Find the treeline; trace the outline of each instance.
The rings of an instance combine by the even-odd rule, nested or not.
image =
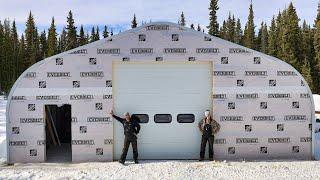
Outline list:
[[[106,25],[101,33],[98,26],[92,27],[91,34],[86,33],[82,24],[79,29],[76,27],[72,12],[70,11],[67,17],[67,23],[66,27],[63,27],[61,32],[59,35],[57,32],[56,26],[54,18],[52,18],[51,24],[47,31],[46,30],[39,32],[33,16],[31,12],[29,13],[24,32],[19,37],[18,35],[15,21],[11,22],[8,18],[1,22],[0,20],[0,92],[4,92],[8,93],[12,85],[22,72],[35,63],[43,59],[68,50],[99,40],[101,34],[104,38],[113,35],[113,30],[109,30]]]
[[[314,25],[312,27],[304,21],[300,27],[299,22],[300,21],[295,8],[291,2],[287,8],[272,17],[271,24],[268,26],[265,22],[261,22],[258,28],[258,32],[255,31],[254,14],[252,3],[249,8],[249,15],[243,31],[242,31],[240,19],[235,19],[234,15],[229,15],[228,19],[224,21],[217,34],[222,38],[239,44],[252,49],[265,53],[283,60],[297,69],[304,77],[308,83],[313,93],[319,93],[320,91],[319,73],[320,53],[320,8],[318,11],[319,13]]]
[[[270,55],[281,59],[295,67],[304,77],[308,83],[313,93],[320,93],[320,4],[318,7],[317,16],[313,25],[308,24],[305,20],[299,25],[300,20],[297,14],[296,9],[292,3],[285,9],[272,17],[273,18],[269,26],[265,21],[258,25],[255,25],[254,20],[254,12],[252,4],[250,4],[248,18],[243,29],[240,19],[229,13],[228,18],[223,21],[222,25],[219,24],[217,20],[217,12],[219,9],[218,0],[211,0],[209,10],[210,10],[209,17],[208,33],[211,35],[217,36],[224,39],[244,46]],[[183,26],[186,25],[185,15],[181,13],[178,23]],[[191,24],[190,27],[195,29],[194,24]],[[197,30],[201,31],[199,24]]]
[[[305,21],[299,25],[300,20],[292,3],[285,9],[272,17],[272,21],[269,25],[265,22],[261,22],[257,27],[254,22],[254,12],[252,4],[250,3],[248,19],[243,28],[240,19],[235,17],[231,12],[221,25],[217,22],[218,0],[210,0],[208,33],[227,40],[279,58],[294,66],[304,76],[313,92],[314,93],[320,93],[320,6],[318,6],[318,13],[316,18],[314,24],[310,25]],[[93,26],[90,34],[84,30],[83,25],[76,27],[72,12],[70,11],[67,17],[66,25],[58,35],[54,19],[52,18],[51,24],[47,31],[39,32],[33,16],[30,11],[24,32],[19,37],[15,21],[11,22],[7,19],[0,23],[0,90],[8,93],[12,85],[22,72],[35,63],[47,57],[99,40],[100,36],[107,37],[113,35],[113,29],[109,30],[105,25],[102,32],[100,32],[99,26]],[[179,17],[178,23],[183,26],[187,24],[183,11]],[[204,28],[199,25],[190,24],[190,28],[204,32]],[[134,28],[138,26],[136,15],[134,15],[130,26]]]

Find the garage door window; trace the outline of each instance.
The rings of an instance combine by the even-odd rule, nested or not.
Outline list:
[[[177,119],[178,123],[193,123],[195,121],[195,117],[194,114],[178,114]]]
[[[171,123],[172,119],[172,116],[169,114],[155,114],[154,119],[155,122],[158,123]]]
[[[149,116],[146,114],[132,114],[132,116],[130,116],[134,119],[136,119],[140,122],[138,123],[148,123],[149,121]]]

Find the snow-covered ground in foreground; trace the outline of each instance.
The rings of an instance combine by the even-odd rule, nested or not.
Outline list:
[[[6,159],[6,126],[6,114],[5,116],[6,108],[6,101],[3,96],[0,96],[0,163],[4,162]]]
[[[250,162],[216,162],[178,161],[141,161],[141,164],[132,164],[130,161],[126,167],[116,162],[96,163],[82,163],[76,164],[62,163],[17,164],[13,166],[4,166],[0,167],[0,179],[136,179],[147,179],[145,180],[154,179],[238,179],[250,179],[254,180],[267,179],[320,179],[320,172],[319,167],[320,163],[316,161],[286,161]]]
[[[8,166],[3,163],[6,159],[6,136],[5,111],[6,101],[0,95],[0,179],[136,179],[184,179],[252,179],[256,180],[265,179],[320,179],[320,161],[269,161],[265,162],[261,161],[255,162],[217,162],[177,161],[140,161],[140,164],[134,164],[130,161],[126,167],[116,162],[110,162],[100,163],[96,162],[86,163],[39,163],[17,164],[12,166]]]

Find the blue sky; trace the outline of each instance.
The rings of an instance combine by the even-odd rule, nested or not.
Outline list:
[[[115,33],[126,30],[130,28],[130,22],[134,13],[136,14],[139,24],[142,21],[164,21],[177,22],[179,16],[182,10],[185,14],[188,27],[191,23],[198,24],[203,27],[208,24],[209,0],[116,0],[92,0],[88,1],[82,0],[0,0],[0,19],[8,18],[16,20],[20,33],[23,31],[28,13],[31,10],[34,15],[36,23],[40,31],[47,29],[50,24],[52,16],[54,16],[59,30],[66,24],[66,17],[69,10],[73,10],[75,21],[77,26],[83,24],[90,33],[92,25],[99,25],[101,30],[102,26],[107,25],[113,28]],[[303,20],[305,19],[309,23],[313,24],[316,14],[318,0],[253,0],[255,16],[255,21],[256,25],[260,25],[261,21],[265,21],[269,24],[273,15],[286,7],[292,1],[296,7],[299,17]],[[243,26],[247,19],[250,0],[219,0],[220,9],[218,12],[218,20],[221,22],[228,17],[229,12],[240,18]]]

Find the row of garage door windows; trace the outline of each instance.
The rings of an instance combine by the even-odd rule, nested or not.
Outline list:
[[[157,123],[170,123],[172,122],[172,118],[171,114],[155,114],[154,117],[154,122]],[[192,123],[195,121],[195,117],[194,114],[178,114],[177,117],[177,122],[180,123]],[[132,114],[132,119],[136,119],[137,120],[141,123],[148,123],[149,121],[149,115],[147,114]]]

